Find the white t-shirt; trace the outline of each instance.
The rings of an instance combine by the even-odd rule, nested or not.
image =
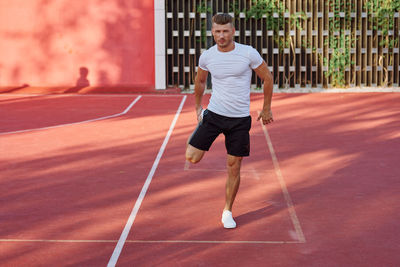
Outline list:
[[[241,44],[235,42],[235,46],[234,50],[227,52],[219,52],[216,44],[201,54],[199,61],[200,68],[211,73],[212,81],[212,93],[209,104],[207,108],[211,111],[220,115],[231,117],[245,117],[250,115],[250,86],[252,74],[252,70],[258,67],[262,64],[263,60],[257,50],[250,46]]]

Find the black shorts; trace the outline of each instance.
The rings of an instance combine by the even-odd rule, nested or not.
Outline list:
[[[198,125],[196,129],[190,138],[189,143],[194,147],[204,151],[208,151],[212,144],[219,134],[223,133],[225,136],[225,144],[227,152],[229,155],[241,157],[249,156],[250,148],[250,142],[249,133],[251,126],[251,116],[238,118],[226,117],[207,110],[205,110],[203,114],[203,120]]]

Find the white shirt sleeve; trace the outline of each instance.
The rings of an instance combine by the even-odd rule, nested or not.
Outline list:
[[[207,51],[205,51],[200,55],[199,60],[199,67],[204,70],[207,71],[208,71],[207,64],[208,63],[207,60]]]
[[[256,69],[258,67],[263,63],[263,59],[257,50],[251,47],[249,53],[250,62],[250,66],[252,69]]]

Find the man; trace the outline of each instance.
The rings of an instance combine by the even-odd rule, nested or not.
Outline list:
[[[200,56],[198,70],[195,81],[195,107],[199,124],[197,128],[189,139],[186,152],[186,159],[192,163],[198,163],[209,149],[213,142],[220,133],[225,134],[225,144],[227,151],[227,167],[228,177],[226,183],[225,205],[222,215],[222,221],[224,228],[236,228],[236,223],[232,216],[232,206],[238,190],[240,181],[240,170],[242,158],[249,155],[250,148],[249,131],[251,127],[250,106],[250,88],[252,69],[264,82],[263,88],[264,96],[264,102],[262,110],[257,120],[261,119],[264,125],[272,122],[271,104],[273,83],[272,76],[265,62],[257,51],[250,46],[240,44],[233,41],[235,30],[233,25],[232,18],[229,14],[217,14],[212,19],[212,32],[216,45],[210,48]],[[209,104],[205,111],[201,104],[209,71],[211,73],[213,89]]]

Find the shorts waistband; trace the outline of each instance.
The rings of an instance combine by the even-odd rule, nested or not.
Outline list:
[[[251,116],[237,117],[230,117],[222,115],[216,113],[211,111],[212,110],[206,109],[206,111],[210,113],[214,116],[226,119],[241,119],[250,117]]]

